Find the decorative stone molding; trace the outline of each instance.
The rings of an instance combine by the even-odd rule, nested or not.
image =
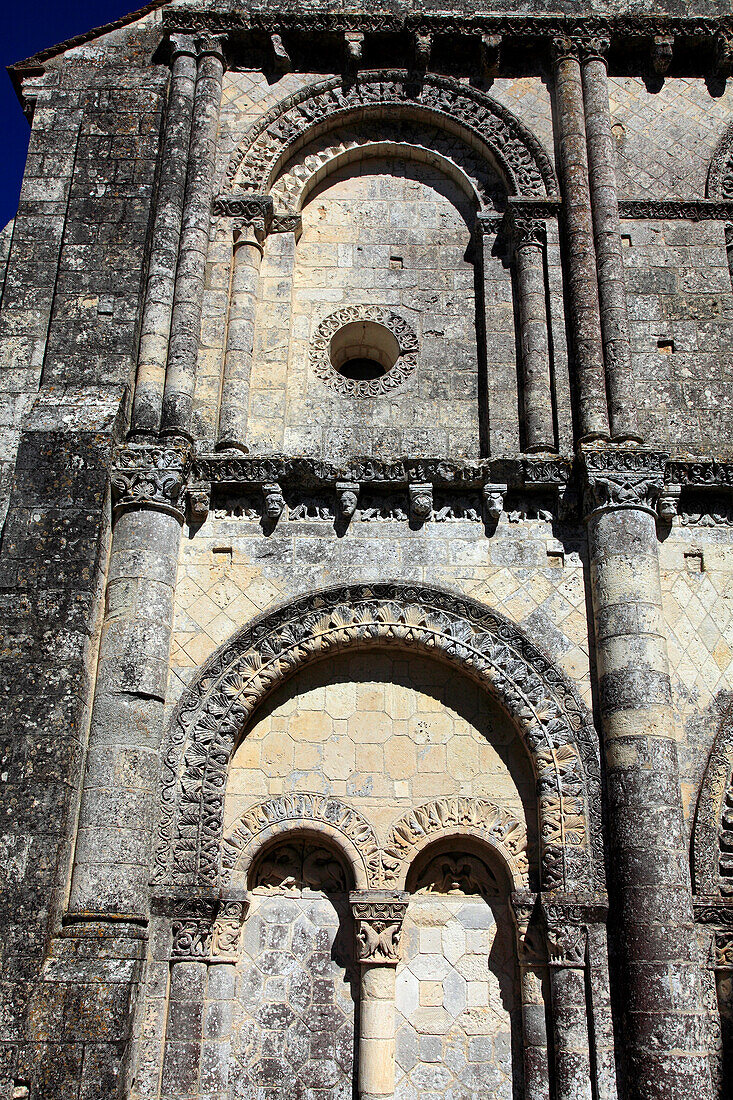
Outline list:
[[[113,511],[115,516],[127,511],[146,508],[166,512],[183,522],[185,510],[185,487],[192,463],[191,449],[185,448],[149,446],[131,443],[120,449],[111,476]]]
[[[650,52],[652,69],[659,76],[665,76],[669,71],[672,62],[675,42],[674,35],[668,34],[664,35],[654,35],[651,41]]]
[[[733,691],[721,692],[716,701],[718,721],[716,733],[699,792],[692,836],[692,867],[695,892],[699,895],[728,897],[733,899]]]
[[[733,201],[712,199],[679,200],[675,199],[647,200],[622,199],[619,203],[619,214],[622,219],[681,220],[699,221],[712,220],[725,220],[733,218]],[[731,186],[731,197],[733,197],[733,180]]]
[[[514,890],[527,886],[529,870],[526,827],[518,818],[487,800],[464,797],[438,799],[408,812],[393,825],[382,858],[384,884],[403,887],[410,866],[419,852],[427,845],[442,837],[457,836],[478,839],[498,854],[510,877]]]
[[[588,925],[593,924],[605,924],[608,910],[606,897],[583,897],[542,894],[540,902],[545,928],[548,964],[553,967],[580,969],[585,968],[588,942]]]
[[[717,897],[696,898],[694,906],[696,924],[708,930],[708,957],[707,962],[710,969],[727,972],[733,971],[733,898],[725,900]]]
[[[261,847],[274,836],[293,835],[299,826],[322,832],[330,838],[336,838],[337,844],[345,853],[352,868],[357,884],[379,886],[382,876],[379,846],[373,828],[360,814],[337,798],[321,794],[297,793],[270,799],[251,807],[237,821],[222,844],[221,860],[223,881],[228,883],[235,867],[244,873],[252,863]]]
[[[213,204],[213,216],[231,218],[244,225],[262,226],[263,232],[269,232],[272,223],[274,202],[270,195],[226,194],[215,198]]]
[[[591,446],[582,447],[582,457],[586,486],[584,511],[587,518],[600,511],[631,508],[644,510],[656,515],[656,504],[663,489],[665,467],[668,456],[659,452],[652,452],[640,449],[613,449],[607,446]]]
[[[267,695],[300,668],[330,653],[360,646],[395,645],[448,661],[480,683],[511,718],[532,759],[537,779],[541,842],[541,876],[545,888],[603,880],[597,735],[587,710],[569,681],[517,628],[500,615],[467,598],[434,588],[393,583],[343,586],[307,596],[266,615],[238,633],[210,659],[177,704],[164,753],[159,847],[156,857],[156,882],[214,884],[219,882],[224,785],[229,759],[251,716]]]
[[[380,396],[390,392],[404,383],[417,367],[418,340],[415,332],[405,319],[390,310],[378,306],[364,305],[345,306],[326,317],[317,326],[311,345],[310,363],[317,377],[338,393],[359,398]],[[394,336],[399,346],[399,357],[393,366],[381,377],[366,381],[355,381],[340,374],[332,365],[330,357],[330,347],[333,336],[344,326],[360,321],[368,321],[383,326]]]
[[[386,70],[362,73],[358,82],[345,89],[339,76],[314,84],[280,102],[259,120],[233,154],[227,173],[232,185],[261,193],[269,192],[280,165],[287,159],[288,150],[299,144],[317,123],[321,130],[341,126],[352,118],[362,119],[372,113],[389,118],[387,111],[414,117],[417,112],[427,121],[440,124],[452,131],[457,125],[486,149],[490,160],[501,171],[508,193],[542,196],[559,192],[550,160],[538,141],[514,115],[488,96],[446,76],[425,75],[417,85],[407,72]]]
[[[433,510],[433,488],[431,482],[420,482],[408,484],[409,500],[409,513],[411,521],[416,524],[422,524],[431,518]]]
[[[358,961],[362,964],[395,966],[399,961],[399,950],[402,928],[409,900],[409,894],[397,891],[376,890],[372,891],[355,891],[349,894],[355,925]]]
[[[172,933],[171,962],[185,961],[213,963],[237,962],[242,928],[249,904],[246,896],[216,898],[197,896],[173,901],[171,927]]]
[[[706,194],[709,199],[733,200],[733,123],[731,123],[724,132],[713,154],[708,172],[706,187]]]

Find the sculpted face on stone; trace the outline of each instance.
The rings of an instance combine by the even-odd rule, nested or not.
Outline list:
[[[273,522],[277,520],[281,515],[285,507],[285,503],[282,491],[278,484],[266,484],[262,486],[263,499],[264,501],[263,508],[265,518]]]

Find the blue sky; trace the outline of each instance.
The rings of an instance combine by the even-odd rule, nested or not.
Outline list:
[[[0,40],[0,60],[2,64],[0,75],[0,145],[3,155],[0,171],[0,229],[15,214],[27,148],[29,128],[4,67],[50,46],[93,28],[112,21],[129,12],[141,8],[147,0],[32,0],[26,4],[7,4],[3,13]]]

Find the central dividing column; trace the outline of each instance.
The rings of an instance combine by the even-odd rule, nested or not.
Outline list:
[[[218,39],[204,41],[200,49],[194,100],[189,159],[170,333],[161,427],[162,433],[189,438],[200,334],[205,268],[208,248],[216,153],[216,143],[224,67],[221,43]]]
[[[558,166],[562,188],[565,229],[570,322],[573,341],[579,434],[582,439],[605,438],[609,432],[596,260],[586,146],[586,130],[578,44],[567,37],[553,39],[554,100],[558,142]]]
[[[609,106],[607,65],[606,56],[609,44],[607,39],[586,40],[582,54],[582,80],[585,114],[590,191],[597,262],[601,325],[611,432],[613,440],[639,440],[633,379],[629,323],[621,241],[614,147]]]
[[[361,969],[361,984],[358,1083],[359,1100],[384,1100],[394,1095],[395,1079],[395,989],[396,967],[399,960],[399,941],[410,895],[398,891],[366,890],[351,892],[350,897],[356,932],[357,954]]]
[[[629,1100],[709,1100],[711,1089],[703,1024],[700,970],[692,907],[687,838],[681,807],[681,792],[662,602],[654,507],[662,490],[666,455],[644,451],[597,445],[582,448],[587,483],[586,508],[602,738],[605,757],[611,860],[611,906],[619,965],[614,973],[617,1003],[623,1016],[624,1034],[616,1049],[625,1064],[625,1097]]]

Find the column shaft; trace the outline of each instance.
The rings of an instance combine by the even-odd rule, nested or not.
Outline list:
[[[196,73],[195,50],[190,40],[174,37],[174,52],[164,135],[150,259],[142,319],[136,383],[131,425],[133,438],[157,435],[160,423],[175,281],[179,247]]]
[[[592,1100],[591,1069],[584,969],[553,965],[550,970],[550,976],[555,1056],[556,1100]]]
[[[522,1010],[524,1075],[524,1100],[547,1100],[550,1094],[550,1086],[545,1002],[543,986],[543,972],[545,968],[521,964],[520,971]]]
[[[382,1100],[393,1095],[395,1084],[395,988],[396,972],[394,966],[361,964],[360,1036],[359,1041],[358,1084],[359,1100]]]
[[[202,1058],[202,1030],[204,1010],[204,997],[207,980],[207,963],[180,959],[173,963],[171,968],[165,1042],[160,1091],[161,1100],[179,1100],[183,1097],[197,1097],[199,1093],[199,1082]]]
[[[594,54],[583,61],[582,69],[590,191],[597,262],[600,315],[612,439],[639,439],[633,378],[627,302],[621,241],[614,147],[609,106],[607,70],[605,58]]]
[[[542,239],[529,234],[517,239],[515,245],[515,262],[518,296],[525,441],[524,450],[531,452],[556,450],[552,396]]]
[[[233,266],[219,423],[219,447],[239,446],[244,447],[247,427],[248,407],[260,267],[263,249],[252,225],[235,232]]]
[[[77,916],[95,914],[147,916],[148,886],[151,872],[151,844],[173,613],[173,599],[180,535],[180,517],[161,511],[149,509],[124,512],[117,520],[113,534],[102,635],[75,854],[69,911]]]
[[[589,515],[588,528],[602,734],[605,753],[613,893],[611,910],[616,922],[621,970],[618,1002],[624,1006],[625,1041],[619,1049],[626,1058],[627,1100],[708,1098],[710,1083],[701,1024],[700,974],[694,925],[665,635],[654,514],[641,507],[602,507]],[[626,466],[612,494],[628,495],[630,475]],[[600,484],[605,497],[614,483],[608,478]],[[640,482],[639,494],[648,484],[648,478]]]
[[[579,60],[561,42],[556,53],[554,89],[559,151],[558,165],[563,194],[570,319],[574,351],[575,383],[578,405],[578,422],[581,438],[589,439],[608,436],[608,422],[596,263],[589,186],[582,85]]]
[[[214,179],[216,140],[224,69],[222,54],[214,49],[204,51],[199,59],[194,102],[189,161],[185,193],[181,238],[176,277],[162,415],[162,432],[172,435],[189,436],[201,323],[201,315]]]

